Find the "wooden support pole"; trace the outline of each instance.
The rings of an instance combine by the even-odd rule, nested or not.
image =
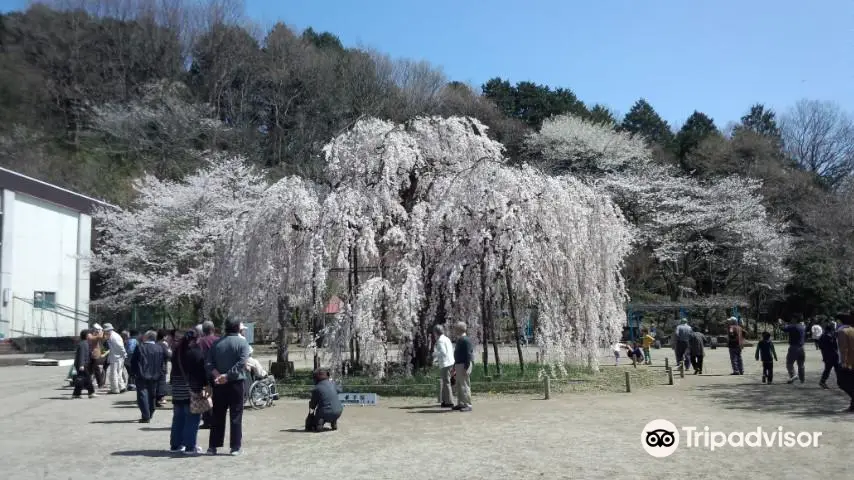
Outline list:
[[[672,368],[668,367],[666,369],[668,376],[668,384],[670,385],[674,385],[674,381]]]
[[[627,393],[631,393],[631,379],[630,374],[627,370],[625,373],[625,377],[626,391]]]
[[[546,376],[544,379],[544,390],[545,400],[550,399],[550,377]]]
[[[670,368],[669,365],[669,357],[665,357],[665,367],[666,369]]]
[[[438,402],[441,403],[442,403],[442,385],[443,383],[441,377],[438,381]]]
[[[685,377],[685,372],[684,363],[680,363],[679,366],[680,379]]]

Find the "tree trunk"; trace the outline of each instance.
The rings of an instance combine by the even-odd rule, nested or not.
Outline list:
[[[290,312],[289,299],[287,296],[279,296],[277,300],[277,322],[278,326],[277,337],[277,363],[284,365],[288,363],[288,324]]]
[[[494,361],[496,373],[499,378],[502,374],[502,368],[500,363],[500,359],[498,345],[498,334],[499,329],[496,328],[496,317],[494,313],[494,300],[490,294],[489,303],[489,307],[488,311],[489,317],[494,357]]]
[[[516,311],[513,287],[512,284],[512,273],[509,267],[505,267],[504,272],[504,276],[507,293],[510,312],[516,339],[516,346],[519,362],[521,372],[524,373],[524,366],[523,353],[521,345],[521,334]]]
[[[486,254],[485,250],[481,260],[480,269],[481,305],[480,304],[481,316],[481,339],[483,346],[483,351],[482,356],[484,373],[485,377],[489,375],[488,368],[488,361],[489,357],[488,350],[488,329],[489,325],[488,320],[489,315],[488,310],[486,271],[485,258]]]

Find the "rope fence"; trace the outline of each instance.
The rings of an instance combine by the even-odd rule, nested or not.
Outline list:
[[[548,400],[555,393],[589,392],[593,391],[614,393],[621,392],[631,393],[633,389],[661,385],[673,385],[674,370],[669,366],[654,368],[647,366],[637,368],[605,369],[596,374],[583,378],[565,378],[545,376],[541,379],[504,381],[498,380],[471,382],[471,391],[475,394],[539,394]],[[399,396],[433,398],[441,399],[441,380],[437,378],[433,383],[420,382],[416,383],[358,383],[348,382],[346,378],[341,383],[341,391],[345,393],[374,393],[381,396]],[[302,398],[310,395],[313,384],[278,383],[278,392],[283,395]]]

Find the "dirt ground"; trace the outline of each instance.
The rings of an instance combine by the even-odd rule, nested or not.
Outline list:
[[[244,416],[244,457],[172,457],[167,451],[171,411],[159,411],[150,425],[138,425],[133,394],[69,401],[70,390],[60,388],[67,369],[48,367],[8,367],[0,369],[0,456],[0,478],[76,480],[105,476],[124,479],[177,478],[186,480],[220,478],[436,479],[441,478],[538,479],[640,479],[685,477],[694,480],[717,478],[830,479],[851,478],[851,437],[854,415],[837,413],[847,405],[847,397],[837,390],[823,391],[816,385],[821,364],[818,353],[809,348],[806,385],[786,385],[783,361],[776,363],[779,384],[768,386],[759,383],[760,368],[747,351],[747,376],[730,377],[726,350],[707,350],[710,375],[677,377],[675,386],[660,386],[625,394],[564,394],[545,400],[531,396],[475,396],[473,413],[442,412],[428,399],[382,399],[379,407],[347,407],[337,432],[311,434],[300,431],[307,408],[304,401],[283,400],[265,411],[248,411]],[[641,448],[641,431],[648,421],[661,418],[680,426],[705,426],[721,431],[777,430],[822,432],[819,448],[730,448],[714,451],[681,447],[669,458],[655,459]],[[206,446],[207,432],[201,431],[199,441]]]

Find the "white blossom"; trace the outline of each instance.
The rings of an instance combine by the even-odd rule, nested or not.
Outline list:
[[[202,298],[213,263],[215,250],[221,238],[231,232],[236,216],[249,209],[260,197],[266,184],[261,174],[245,164],[242,158],[214,154],[208,155],[206,167],[178,182],[162,181],[149,174],[133,183],[137,193],[135,203],[126,210],[101,209],[93,215],[100,239],[92,267],[106,277],[105,294],[98,302],[117,307],[132,302],[152,304],[171,304],[186,300],[197,302]]]

